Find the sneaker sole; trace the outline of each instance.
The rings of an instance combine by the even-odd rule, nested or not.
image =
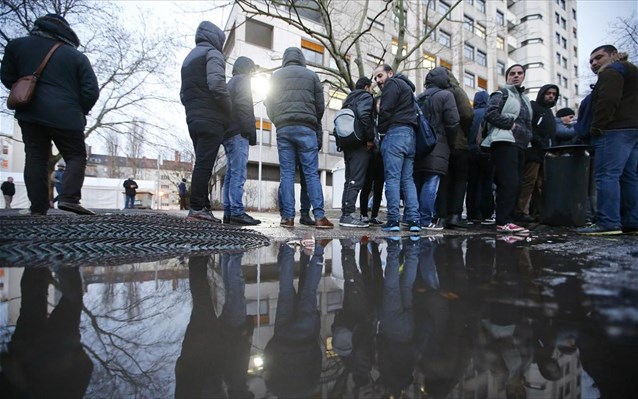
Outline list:
[[[355,224],[345,223],[339,222],[339,225],[343,227],[358,228],[366,228],[370,227],[370,224],[366,225],[358,224],[360,225]]]
[[[409,228],[409,231],[412,232],[420,232],[422,229],[419,227],[418,227],[413,226]]]
[[[578,234],[582,235],[593,236],[603,236],[622,235],[622,231],[618,230],[619,231],[613,230],[615,231],[592,232],[582,232],[584,233],[579,232]],[[635,233],[624,233],[627,234],[637,234]]]
[[[335,227],[333,226],[314,226],[318,229],[332,229]]]
[[[398,226],[394,226],[396,227],[392,227],[382,228],[383,231],[387,231],[396,232],[400,231],[400,227]]]

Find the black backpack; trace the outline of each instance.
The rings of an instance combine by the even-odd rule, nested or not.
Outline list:
[[[333,121],[334,125],[333,135],[335,136],[338,151],[353,148],[365,142],[365,137],[356,110],[356,102],[349,107],[343,108],[336,113]]]

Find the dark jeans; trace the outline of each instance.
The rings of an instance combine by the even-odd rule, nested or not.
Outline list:
[[[446,176],[447,186],[447,199],[445,213],[446,211],[447,216],[458,215],[460,216],[463,210],[463,206],[467,187],[468,165],[469,150],[455,149],[451,151],[449,162],[448,172]]]
[[[494,194],[493,190],[494,174],[494,168],[489,156],[482,153],[478,152],[471,152],[469,157],[468,172],[467,199],[466,197],[467,217],[468,220],[482,220],[490,218],[494,212]]]
[[[367,217],[368,215],[368,202],[371,191],[374,190],[373,195],[373,205],[370,217],[374,218],[378,216],[378,214],[382,199],[384,182],[384,169],[382,156],[379,151],[375,150],[369,158],[369,162],[366,169],[366,178],[360,194],[360,211],[362,216]]]
[[[195,150],[195,163],[192,176],[190,205],[192,209],[198,211],[204,208],[210,208],[210,203],[208,185],[212,175],[212,172],[223,137],[224,131],[223,126],[209,121],[195,121],[188,124],[189,133]]]
[[[344,150],[345,172],[345,176],[344,187],[342,197],[342,215],[350,215],[356,211],[356,201],[363,186],[366,178],[366,169],[369,162],[370,154],[365,146],[358,146],[350,150]]]
[[[59,196],[58,201],[78,204],[81,198],[81,191],[84,180],[87,155],[83,130],[73,130],[59,129],[20,121],[25,149],[26,156],[24,173],[24,177],[28,195],[31,204],[30,211],[40,213],[46,213],[49,208],[49,178],[48,165],[52,142],[55,144],[66,163],[66,169],[62,179],[62,192]]]
[[[512,222],[515,209],[520,191],[525,162],[524,150],[512,143],[506,142],[494,142],[491,146],[491,157],[494,164],[495,171],[496,193],[496,225],[503,225]]]

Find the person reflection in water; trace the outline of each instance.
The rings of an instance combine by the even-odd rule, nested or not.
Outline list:
[[[374,356],[375,310],[375,299],[380,297],[381,290],[375,291],[377,281],[383,283],[381,265],[368,262],[368,250],[365,242],[361,242],[360,259],[361,272],[357,266],[355,256],[355,248],[356,242],[350,239],[341,239],[341,263],[343,268],[344,282],[344,297],[342,309],[336,314],[332,328],[332,343],[334,351],[339,355],[344,365],[344,377],[351,373],[355,386],[355,398],[359,395],[364,396],[374,388],[371,373]],[[377,247],[376,256],[379,256]]]
[[[310,397],[315,393],[320,376],[322,361],[322,352],[320,348],[320,318],[317,306],[317,291],[322,273],[324,248],[325,244],[317,241],[313,247],[302,247],[300,255],[298,293],[296,293],[293,285],[295,260],[295,249],[285,244],[280,245],[277,260],[279,268],[279,291],[273,336],[267,344],[264,351],[264,377],[268,391],[280,398],[299,398]]]
[[[389,237],[388,241],[385,274],[383,290],[383,300],[379,314],[379,330],[377,336],[377,346],[379,369],[380,374],[379,381],[385,389],[387,394],[396,397],[401,397],[401,391],[412,383],[416,356],[416,348],[414,344],[414,318],[412,292],[416,276],[419,250],[419,236],[412,236],[403,240],[403,249],[401,249],[401,242],[399,237]]]
[[[224,290],[224,303],[220,316],[216,315],[211,288],[208,279],[208,268],[212,258],[208,256],[194,256],[189,259],[189,278],[193,308],[182,346],[182,351],[175,368],[176,381],[175,398],[253,398],[254,394],[247,389],[247,373],[254,326],[251,319],[246,316],[245,285],[241,267],[242,253],[221,254],[221,265]]]
[[[7,349],[0,356],[2,371],[0,375],[0,392],[3,398],[37,398],[44,397],[67,398],[82,398],[86,392],[94,366],[83,348],[79,327],[83,301],[82,281],[78,268],[63,268],[56,272],[55,280],[49,268],[25,268],[21,281],[21,307],[15,330]],[[47,315],[49,283],[53,285],[62,293],[60,300],[51,313]]]

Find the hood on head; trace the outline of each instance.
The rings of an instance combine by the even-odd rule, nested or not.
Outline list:
[[[37,35],[51,36],[52,38],[56,38],[63,41],[68,44],[72,45],[77,48],[80,44],[80,40],[76,34],[71,28],[67,21],[62,17],[56,14],[48,14],[39,18],[34,22],[34,26],[30,33]]]
[[[249,58],[244,56],[239,56],[236,60],[233,66],[232,75],[234,76],[240,74],[250,74],[254,71],[255,67],[253,60]]]
[[[221,29],[211,22],[207,21],[202,21],[199,25],[196,32],[195,38],[196,44],[204,42],[211,44],[214,47],[221,52],[223,48],[223,46],[225,39],[225,34]]]
[[[487,107],[488,100],[489,98],[489,94],[485,91],[480,91],[474,94],[473,105],[474,109]]]
[[[295,64],[301,66],[306,67],[306,60],[300,48],[294,47],[288,47],[284,52],[282,62],[282,67]]]
[[[543,86],[542,86],[538,93],[536,98],[536,102],[546,108],[550,108],[555,106],[557,100],[560,94],[560,90],[558,86],[553,84],[547,84]],[[550,89],[550,88],[554,88],[557,92],[556,98],[553,102],[547,103],[544,101],[543,97],[546,91]]]
[[[396,74],[394,77],[403,81],[408,84],[408,85],[411,89],[413,93],[414,92],[416,88],[414,84],[410,81],[408,77],[402,74]]]
[[[442,89],[446,89],[450,86],[449,81],[449,72],[446,68],[442,67],[435,67],[426,75],[425,84],[425,88],[433,87],[437,87]]]
[[[457,79],[454,75],[453,73],[448,70],[448,78],[449,84],[451,87],[455,87],[460,88],[460,85]]]

